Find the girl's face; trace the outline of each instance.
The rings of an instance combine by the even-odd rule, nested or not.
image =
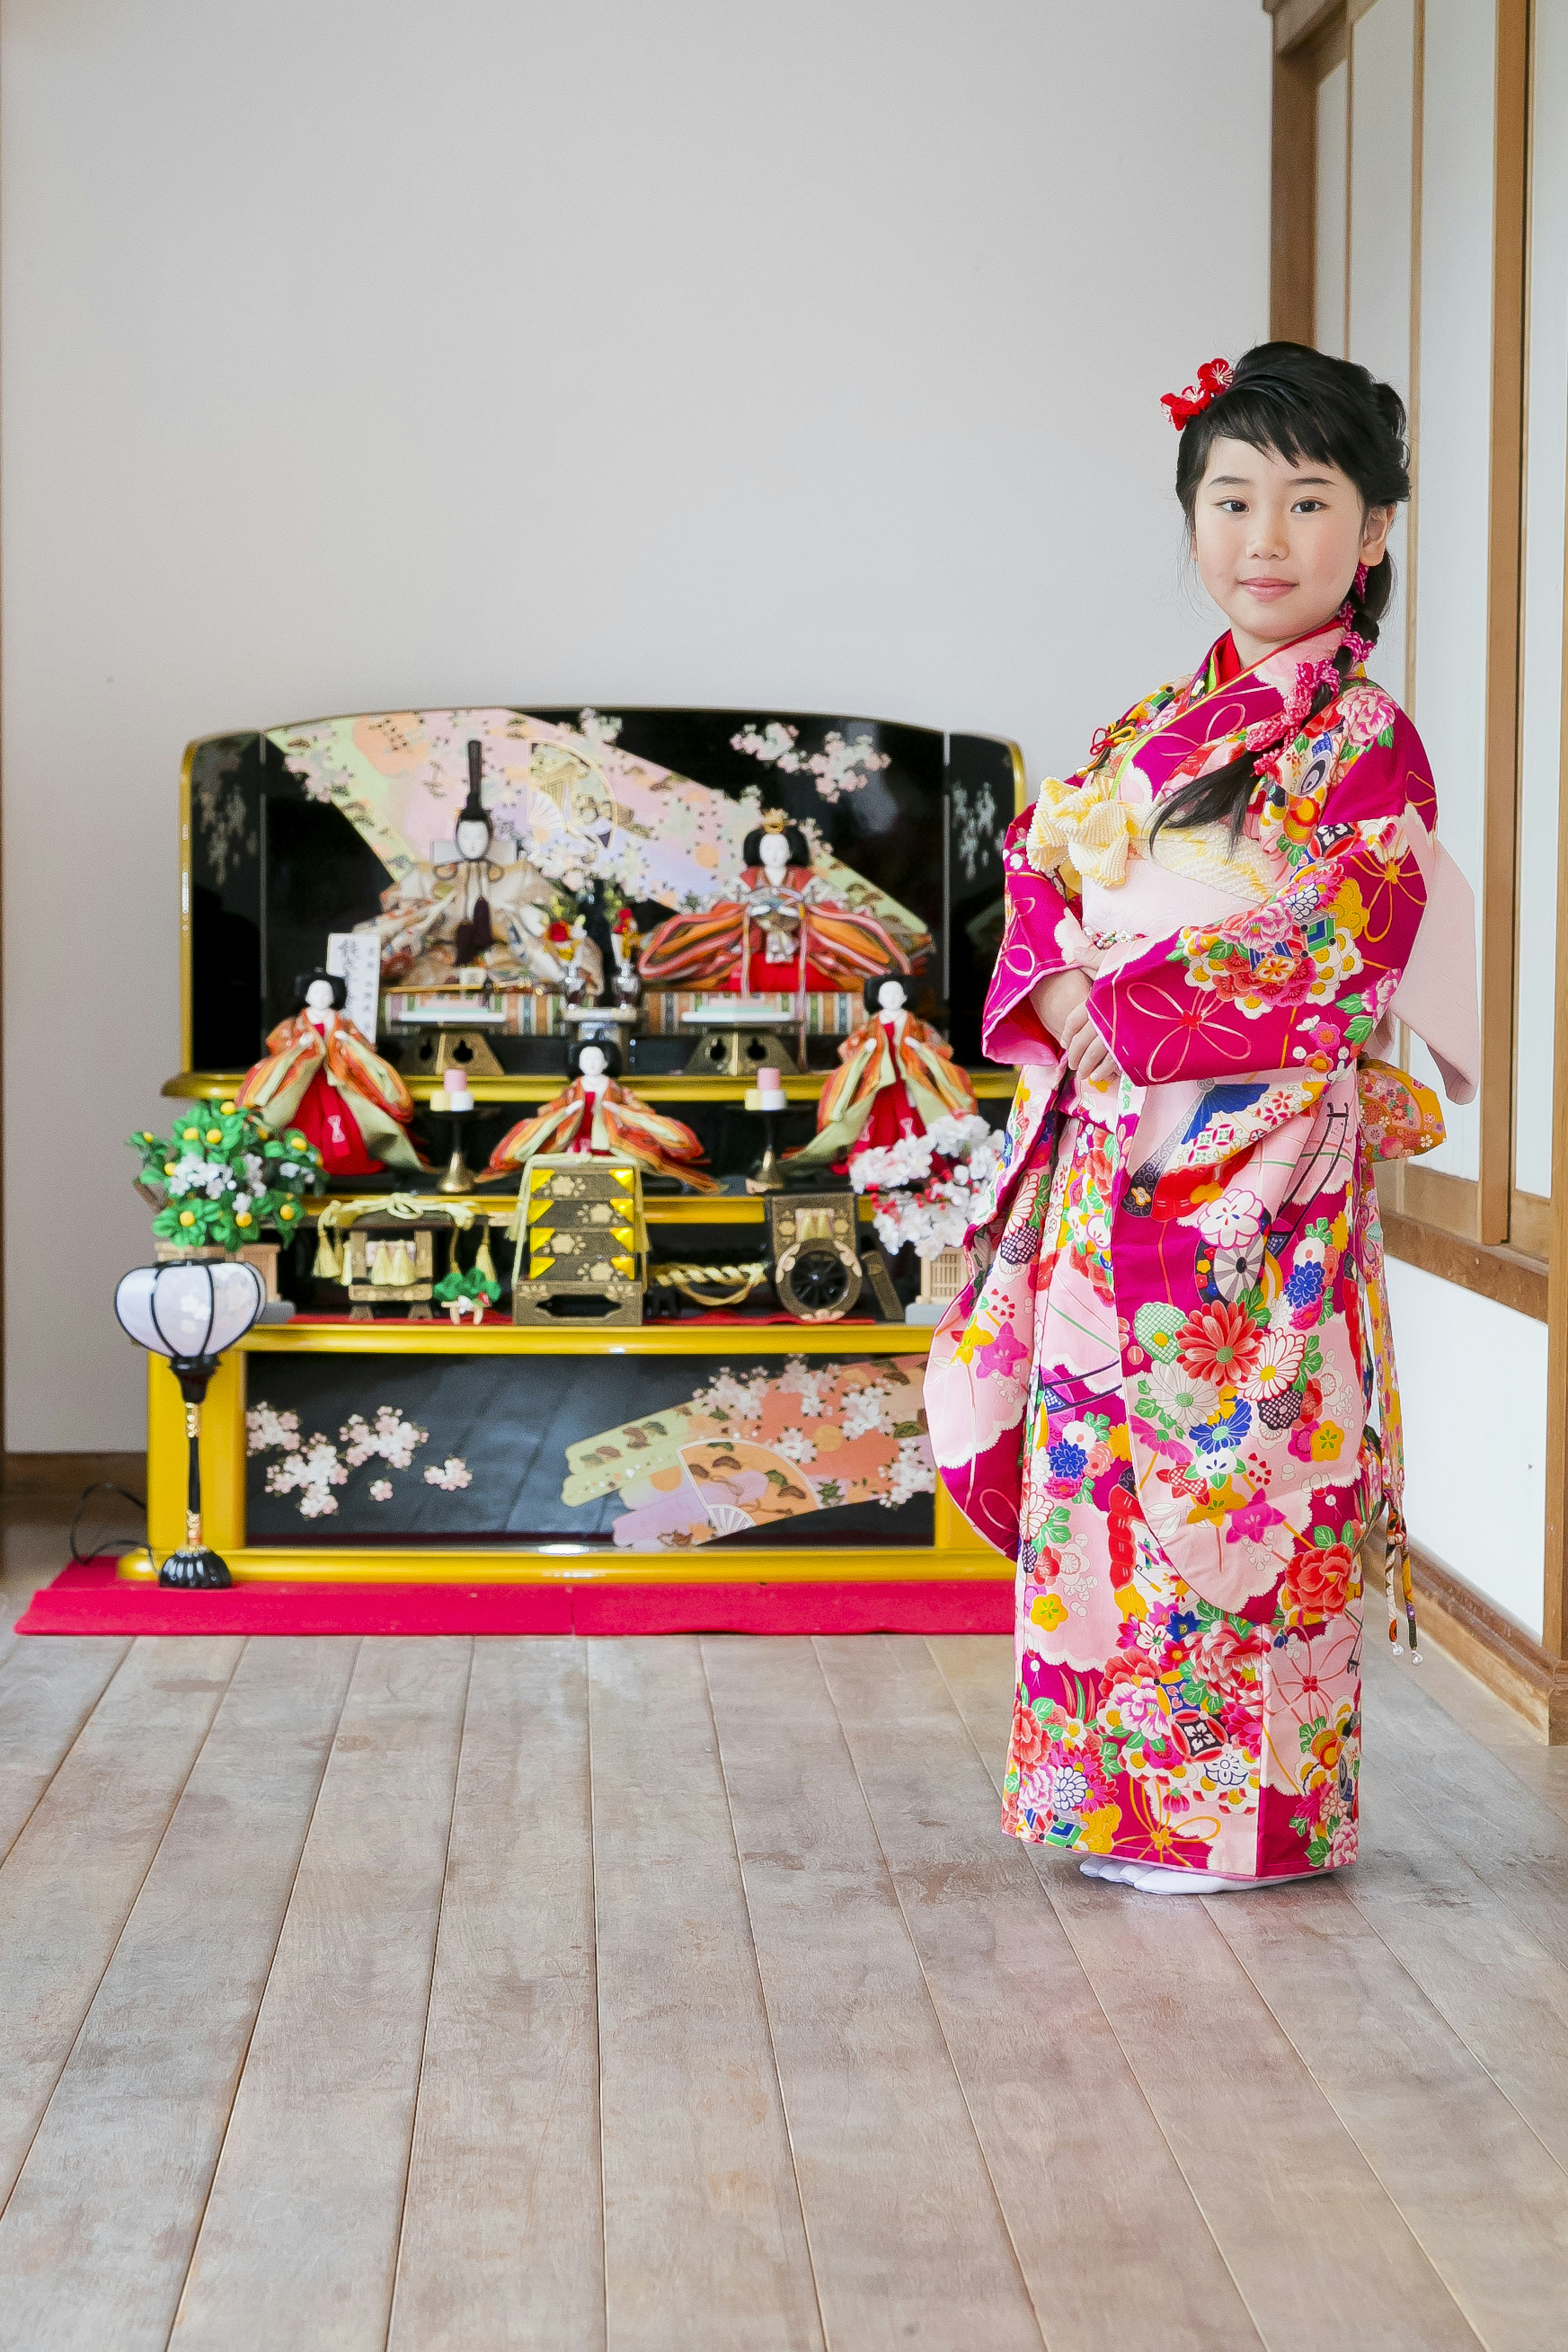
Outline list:
[[[1277,454],[1233,438],[1216,437],[1195,503],[1193,549],[1203,585],[1228,619],[1243,664],[1258,662],[1273,649],[1327,625],[1349,593],[1358,564],[1375,565],[1383,554],[1395,510],[1392,507],[1364,509],[1355,484],[1334,465],[1308,457],[1290,464]]]

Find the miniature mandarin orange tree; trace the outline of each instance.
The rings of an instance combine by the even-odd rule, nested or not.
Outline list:
[[[156,1208],[154,1236],[181,1247],[218,1247],[232,1251],[259,1238],[262,1227],[270,1225],[287,1240],[304,1225],[302,1197],[325,1188],[320,1151],[295,1129],[276,1135],[256,1114],[229,1102],[193,1105],[165,1139],[143,1129],[127,1139],[142,1161],[137,1186]]]

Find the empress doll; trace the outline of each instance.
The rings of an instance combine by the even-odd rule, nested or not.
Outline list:
[[[248,1071],[235,1098],[240,1106],[254,1108],[276,1132],[296,1128],[320,1150],[327,1173],[338,1178],[375,1173],[383,1164],[414,1169],[424,1165],[405,1130],[414,1113],[414,1105],[402,1076],[374,1048],[345,1013],[346,984],[341,978],[319,971],[296,981],[297,1011],[267,1035],[267,1055]]]
[[[1371,1156],[1440,1137],[1435,1099],[1375,1056],[1399,1016],[1432,1047],[1451,1099],[1472,1097],[1479,1062],[1469,889],[1435,839],[1436,800],[1426,754],[1410,721],[1364,669],[1393,588],[1387,533],[1408,485],[1403,404],[1361,366],[1278,342],[1202,370],[1197,389],[1166,400],[1181,435],[1176,483],[1202,583],[1231,624],[1194,675],[1160,688],[1098,738],[1078,775],[1047,782],[1006,840],[1007,926],[985,1013],[985,1052],[1021,1069],[994,1193],[976,1223],[976,1277],[935,1333],[925,1399],[940,1473],[971,1522],[1017,1559],[1017,1682],[1003,1825],[1153,1893],[1243,1887],[1345,1865],[1356,1855],[1363,1535],[1385,1510],[1391,1563],[1404,1552],[1398,1410]]]
[[[541,1110],[514,1126],[495,1147],[484,1181],[516,1172],[536,1155],[574,1152],[628,1159],[649,1173],[674,1177],[695,1192],[705,1192],[717,1189],[716,1180],[693,1164],[705,1157],[701,1140],[681,1121],[654,1112],[634,1094],[619,1084],[622,1059],[613,1043],[586,1042],[568,1048],[569,1086]]]
[[[841,906],[811,866],[810,845],[801,831],[774,813],[743,842],[741,887],[737,898],[718,900],[701,913],[674,915],[650,932],[638,961],[643,980],[654,987],[712,988],[742,995],[828,992],[861,987],[868,978],[911,972],[930,949],[929,934],[917,929],[901,937],[874,915]]]

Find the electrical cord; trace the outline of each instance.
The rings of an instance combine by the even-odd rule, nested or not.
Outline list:
[[[95,1557],[104,1556],[107,1547],[97,1547],[92,1553],[84,1554],[78,1549],[78,1535],[90,1499],[96,1494],[106,1491],[119,1496],[145,1515],[146,1506],[144,1501],[112,1481],[101,1480],[89,1485],[83,1490],[71,1523],[68,1540],[72,1564],[85,1564]],[[129,1541],[110,1555],[119,1558],[125,1551],[138,1548]]]

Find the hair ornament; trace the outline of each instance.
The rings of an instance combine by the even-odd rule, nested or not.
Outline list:
[[[1233,370],[1229,362],[1219,356],[1199,366],[1197,384],[1188,386],[1180,394],[1168,393],[1161,397],[1173,425],[1178,431],[1205,411],[1215,399],[1229,389],[1233,380]]]
[[[762,820],[760,830],[766,834],[785,834],[789,828],[789,820],[786,813],[779,810],[767,812]]]
[[[1282,709],[1276,719],[1261,720],[1247,730],[1243,739],[1245,750],[1255,755],[1256,774],[1271,782],[1279,782],[1279,761],[1285,749],[1302,730],[1312,714],[1312,706],[1320,685],[1338,690],[1345,682],[1334,659],[1298,663],[1292,686],[1282,698]],[[1371,652],[1371,646],[1348,630],[1343,643]],[[1348,602],[1336,617],[1343,624],[1350,609]]]
[[[1374,641],[1361,635],[1356,625],[1368,577],[1368,567],[1363,562],[1357,566],[1350,593],[1338,610],[1336,619],[1343,631],[1342,646],[1353,665],[1364,664],[1374,650]]]

